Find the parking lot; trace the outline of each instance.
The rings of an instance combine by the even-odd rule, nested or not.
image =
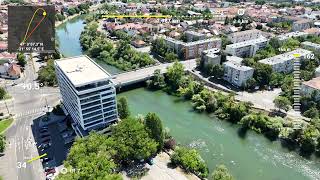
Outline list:
[[[57,167],[61,166],[66,158],[70,148],[75,138],[75,133],[71,127],[67,125],[69,119],[64,116],[56,116],[53,118],[60,118],[53,123],[48,123],[45,117],[36,124],[34,130],[34,135],[40,157],[42,154],[41,160],[45,175],[46,175],[47,179],[53,179],[57,171]]]

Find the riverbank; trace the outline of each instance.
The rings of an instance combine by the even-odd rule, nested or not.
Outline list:
[[[119,97],[125,97],[128,99],[129,107],[133,116],[140,116],[149,112],[154,112],[158,114],[163,122],[164,127],[170,128],[170,133],[179,145],[197,149],[208,165],[210,171],[220,164],[225,164],[236,179],[240,179],[253,180],[257,179],[261,180],[280,179],[303,180],[318,180],[320,177],[320,160],[313,157],[306,159],[300,156],[295,152],[284,147],[280,141],[270,141],[266,138],[252,131],[248,131],[245,135],[239,134],[239,125],[230,123],[217,119],[214,115],[205,113],[196,113],[189,101],[184,100],[178,97],[172,96],[165,93],[160,90],[156,91],[150,91],[144,88],[139,88],[118,94]]]

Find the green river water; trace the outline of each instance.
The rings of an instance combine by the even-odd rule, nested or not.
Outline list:
[[[206,114],[199,114],[193,111],[190,102],[185,102],[176,97],[170,96],[161,91],[153,92],[146,90],[143,88],[136,89],[121,93],[117,96],[124,96],[128,98],[130,108],[132,115],[145,114],[148,112],[156,112],[162,119],[165,127],[169,128],[170,132],[179,144],[197,148],[208,165],[211,172],[217,164],[222,163],[226,165],[233,175],[238,180],[320,180],[320,159],[309,160],[300,156],[295,152],[289,152],[286,148],[282,147],[279,141],[271,142],[263,136],[250,131],[243,137],[238,136],[238,126],[210,117]],[[81,55],[82,53],[79,41],[79,37],[84,26],[82,17],[78,17],[58,27],[56,34],[60,43],[59,49],[65,57]],[[106,70],[113,74],[121,72],[116,68],[100,63]]]

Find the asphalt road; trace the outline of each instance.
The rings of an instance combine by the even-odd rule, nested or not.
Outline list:
[[[36,83],[38,64],[35,62],[34,66],[30,60],[25,68],[24,77],[14,81],[6,81],[6,89],[14,99],[13,103],[7,104],[10,113],[15,115],[15,120],[13,124],[6,133],[7,141],[9,143],[6,149],[4,156],[0,157],[0,175],[6,180],[41,180],[45,178],[40,160],[37,160],[30,163],[25,163],[30,159],[39,156],[35,143],[32,128],[34,124],[34,120],[42,116],[46,113],[46,106],[47,104],[52,107],[59,102],[60,95],[58,88],[43,87],[37,88]],[[6,111],[4,106],[0,106],[1,111]],[[15,83],[18,85],[12,86],[11,84]],[[31,88],[28,88],[29,84],[32,84]]]

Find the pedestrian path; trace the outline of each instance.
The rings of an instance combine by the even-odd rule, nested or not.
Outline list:
[[[44,113],[46,112],[48,108],[44,107],[40,107],[42,108],[36,108],[27,110],[23,112],[18,113],[16,114],[16,118],[21,117],[32,115],[40,113]]]

